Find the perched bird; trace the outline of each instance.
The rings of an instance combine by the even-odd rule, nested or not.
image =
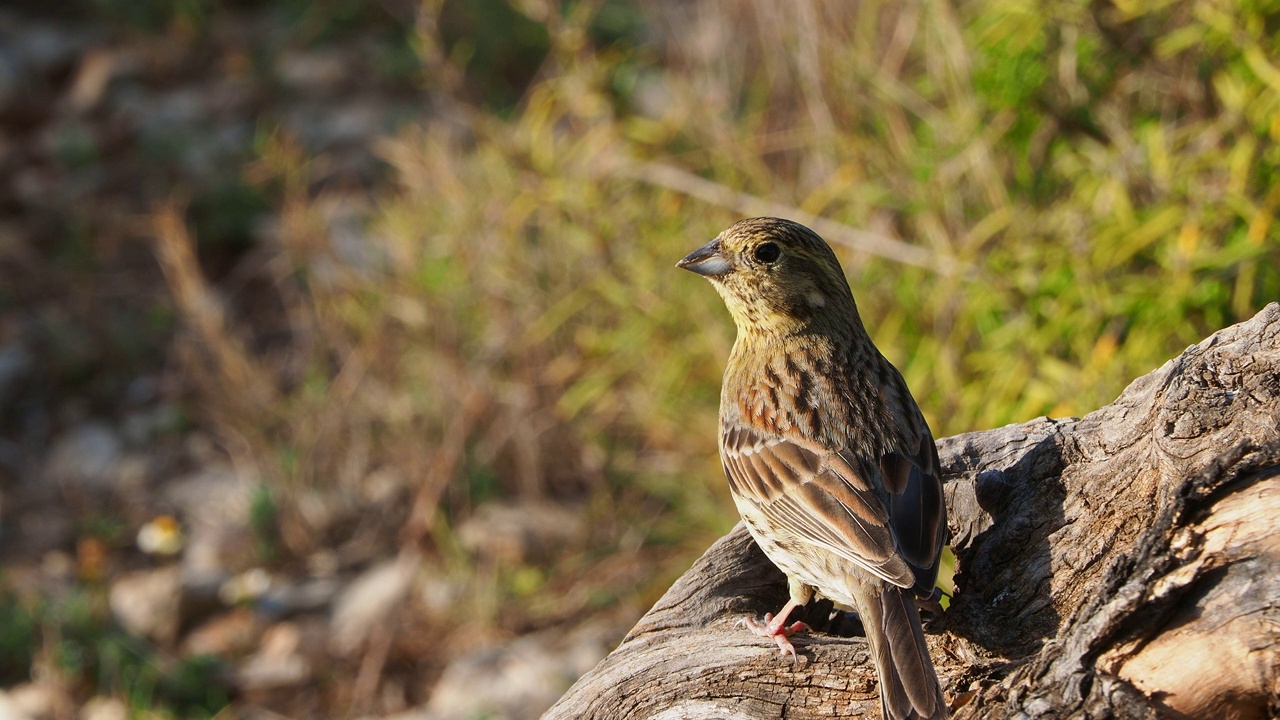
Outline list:
[[[708,278],[724,300],[737,326],[737,336],[723,379],[720,416],[720,454],[737,508],[755,541],[788,578],[790,599],[776,616],[746,622],[757,634],[774,638],[783,653],[796,654],[788,636],[805,627],[802,623],[786,624],[790,612],[817,594],[859,612],[879,677],[885,718],[943,718],[948,710],[924,639],[916,598],[933,594],[946,529],[945,512],[935,440],[899,372],[881,355],[866,332],[839,262],[826,242],[807,227],[779,218],[754,218],[738,222],[676,264]]]

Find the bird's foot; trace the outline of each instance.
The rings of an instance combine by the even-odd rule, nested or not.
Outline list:
[[[785,616],[775,618],[772,613],[765,614],[763,624],[752,617],[747,617],[740,621],[739,625],[744,625],[756,636],[772,638],[778,646],[782,655],[791,655],[794,661],[799,661],[794,645],[788,638],[795,633],[810,630],[809,626],[803,622],[797,621],[787,625]]]

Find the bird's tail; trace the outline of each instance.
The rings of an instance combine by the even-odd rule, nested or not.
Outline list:
[[[947,717],[947,707],[926,645],[917,606],[906,590],[883,583],[879,588],[870,587],[857,594],[858,607],[878,673],[883,712],[886,720],[940,719]]]

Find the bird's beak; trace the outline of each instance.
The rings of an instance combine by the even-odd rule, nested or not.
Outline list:
[[[722,277],[730,271],[732,267],[730,262],[720,253],[721,248],[720,239],[716,238],[694,251],[678,262],[676,266],[699,274],[705,277],[712,278]]]

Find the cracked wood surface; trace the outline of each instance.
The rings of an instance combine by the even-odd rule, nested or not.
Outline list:
[[[929,644],[955,718],[1166,717],[1266,718],[1280,716],[1280,363],[1280,304],[1272,303],[1249,321],[1220,331],[1129,386],[1115,402],[1080,419],[1046,419],[948,438],[939,441],[957,571],[955,598],[946,614],[928,626]],[[855,618],[818,601],[803,611],[819,631],[795,637],[799,661],[778,657],[775,645],[736,626],[741,617],[775,611],[786,601],[786,582],[739,526],[712,546],[640,621],[614,652],[575,684],[543,718],[744,719],[879,716],[876,678]]]

